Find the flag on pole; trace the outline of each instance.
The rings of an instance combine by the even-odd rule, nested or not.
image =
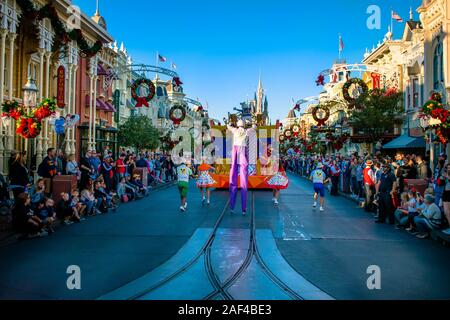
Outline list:
[[[167,60],[165,57],[159,54],[158,55],[158,60],[161,62],[166,62]]]
[[[339,50],[341,53],[344,49],[344,43],[342,38],[340,34],[339,37]]]
[[[392,19],[395,19],[396,21],[401,23],[402,21],[403,23],[403,20],[396,12],[392,10]]]
[[[175,65],[172,61],[171,65],[172,69],[176,70],[177,68],[176,63]]]

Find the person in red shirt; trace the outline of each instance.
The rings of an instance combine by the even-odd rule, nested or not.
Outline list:
[[[365,193],[365,210],[369,212],[373,212],[373,198],[375,190],[375,183],[376,179],[375,174],[372,168],[373,164],[373,160],[367,160],[366,162],[366,166],[363,172],[363,178]]]
[[[124,160],[126,156],[125,154],[120,154],[120,155],[116,162],[116,171],[117,181],[120,181],[125,175],[127,167]]]

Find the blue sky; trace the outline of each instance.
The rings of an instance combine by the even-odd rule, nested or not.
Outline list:
[[[248,97],[252,98],[256,89],[260,70],[268,99],[271,120],[283,119],[292,105],[292,100],[317,94],[322,90],[314,84],[319,71],[329,68],[338,55],[338,33],[342,34],[345,47],[342,57],[350,63],[360,62],[366,49],[382,40],[390,23],[390,9],[394,9],[405,21],[409,19],[409,7],[413,7],[415,20],[419,18],[416,10],[421,4],[421,0],[328,0],[314,1],[286,0],[176,0],[167,1],[128,0],[100,0],[100,12],[106,20],[110,34],[119,42],[123,41],[134,62],[154,64],[157,50],[169,60],[165,67],[170,67],[170,61],[174,62],[184,84],[184,90],[190,98],[199,98],[202,103],[208,102],[211,116],[220,119]],[[369,5],[378,5],[381,9],[381,30],[370,30],[365,26],[369,16],[366,12]],[[91,16],[95,11],[95,0],[72,0]],[[394,37],[401,37],[405,23],[394,22]]]

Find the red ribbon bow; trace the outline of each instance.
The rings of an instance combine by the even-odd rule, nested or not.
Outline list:
[[[146,97],[138,97],[137,100],[136,106],[134,107],[139,108],[143,106],[147,106],[145,107],[149,108],[149,105]]]

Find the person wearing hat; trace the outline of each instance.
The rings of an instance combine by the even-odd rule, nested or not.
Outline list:
[[[385,223],[386,217],[389,218],[390,225],[395,223],[393,203],[392,201],[391,192],[393,190],[393,186],[396,181],[396,177],[392,172],[390,165],[386,163],[382,163],[380,169],[381,173],[380,178],[376,186],[377,193],[379,196],[379,216],[375,223]]]
[[[376,179],[375,174],[372,168],[373,164],[373,161],[369,159],[370,160],[366,160],[365,167],[363,171],[363,179],[365,194],[365,209],[368,213],[369,212],[373,211],[373,197],[375,190],[375,185]]]
[[[103,158],[101,169],[101,173],[102,175],[108,192],[112,190],[113,189],[114,173],[113,160],[111,156],[107,155]]]
[[[325,173],[323,170],[323,165],[320,161],[316,166],[315,170],[312,171],[311,175],[311,179],[313,183],[314,189],[314,202],[313,207],[316,208],[317,206],[318,198],[320,195],[320,211],[322,212],[324,211],[325,189],[324,185],[328,182],[328,178],[327,178]]]
[[[424,210],[420,212],[420,215],[414,217],[414,223],[419,233],[415,236],[420,239],[424,239],[429,237],[430,233],[433,229],[439,229],[442,224],[442,216],[440,208],[435,204],[435,198],[431,195],[426,195],[424,200],[425,206]]]
[[[231,213],[234,213],[238,188],[238,166],[240,167],[239,178],[240,176],[241,198],[242,215],[246,215],[247,207],[248,174],[249,156],[248,140],[251,135],[257,136],[255,131],[256,127],[254,124],[251,129],[245,129],[245,124],[243,120],[239,120],[237,123],[237,128],[228,125],[228,130],[232,132],[233,136],[233,145],[232,154],[229,183],[230,185],[230,205]]]

